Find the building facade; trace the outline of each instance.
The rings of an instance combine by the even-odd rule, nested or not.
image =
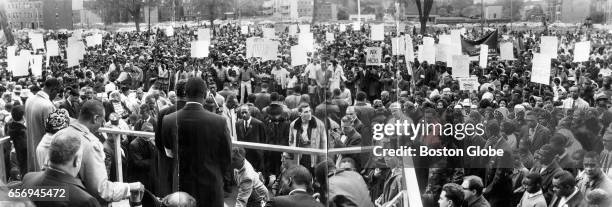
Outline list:
[[[317,9],[316,15],[316,19],[319,21],[335,21],[338,19],[337,16],[337,5],[333,3],[327,2],[320,4]]]
[[[43,17],[44,27],[42,28],[49,29],[73,29],[73,23],[72,0],[44,0],[43,5]]]
[[[43,1],[21,0],[9,0],[6,6],[7,19],[11,28],[16,29],[23,29],[27,28],[34,29],[43,27]]]

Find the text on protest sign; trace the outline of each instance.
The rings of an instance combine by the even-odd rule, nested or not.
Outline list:
[[[477,77],[464,77],[462,78],[457,78],[458,82],[459,82],[460,90],[475,91],[477,91],[480,85]]]
[[[378,47],[370,47],[366,48],[366,65],[382,65],[382,48]]]

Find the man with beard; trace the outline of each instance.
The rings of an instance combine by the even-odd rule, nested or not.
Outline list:
[[[584,175],[577,179],[578,184],[577,186],[582,194],[586,195],[595,189],[601,189],[608,193],[608,194],[612,194],[612,182],[609,177],[604,174],[601,167],[599,156],[596,152],[590,151],[585,154],[583,160],[584,171]]]
[[[286,170],[281,179],[281,187],[280,191],[282,196],[273,197],[266,205],[266,207],[323,207],[324,205],[316,200],[308,193],[308,189],[311,189],[312,183],[312,176],[310,172],[305,167],[300,165],[296,165]]]

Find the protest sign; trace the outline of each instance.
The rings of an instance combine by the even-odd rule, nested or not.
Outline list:
[[[94,47],[98,45],[102,45],[102,35],[98,34],[94,34],[96,35],[93,35],[86,37],[86,42],[88,47]]]
[[[296,35],[298,30],[298,26],[293,24],[289,26],[289,35]]]
[[[45,49],[44,44],[45,46],[43,39],[43,34],[37,33],[30,33],[29,35],[31,46],[32,44],[32,49],[36,50],[39,49]]]
[[[405,49],[405,56],[406,62],[413,62],[414,60],[414,47],[412,42],[412,38],[408,35],[406,35],[404,40],[406,48]]]
[[[556,59],[557,57],[558,43],[558,38],[555,36],[543,36],[541,37],[540,48],[540,53],[544,55],[548,55],[551,58]]]
[[[242,26],[241,27],[241,34],[248,34],[249,32],[249,26],[245,25],[244,25]]]
[[[451,35],[439,35],[439,39],[438,44],[448,44],[448,45],[452,44],[452,42]]]
[[[531,82],[539,83],[547,85],[551,84],[550,83],[551,63],[551,59],[549,54],[535,53],[533,55],[532,63],[532,67]]]
[[[451,45],[445,44],[436,44],[436,61],[444,62],[448,62],[448,54],[450,46]],[[449,57],[452,58],[452,57],[453,56]]]
[[[274,41],[266,40],[263,44],[263,48],[264,48],[260,56],[262,59],[262,61],[273,60],[279,59],[278,58],[278,48],[280,44],[278,41]]]
[[[426,61],[430,64],[434,64],[436,60],[435,61],[436,53],[436,49],[434,41],[434,39],[430,37],[424,37],[423,40],[423,56],[422,60]]]
[[[505,42],[500,44],[500,56],[501,60],[515,60],[513,50],[513,43],[511,42]]]
[[[452,69],[452,77],[454,78],[469,77],[469,62],[470,64],[469,56],[465,55],[456,55],[452,56],[452,64],[453,62]]]
[[[480,55],[479,66],[482,68],[486,68],[486,67],[488,63],[488,49],[489,49],[488,45],[482,44],[484,45],[480,45],[480,50],[479,57]]]
[[[405,43],[405,38],[403,37],[396,37],[392,38],[392,54],[395,55],[404,55],[405,53],[406,48]]]
[[[165,32],[164,30],[166,36],[170,37],[174,36],[174,28],[171,26],[167,27],[166,26]]]
[[[326,34],[326,41],[331,42],[333,42],[335,40],[334,33],[328,32]]]
[[[382,65],[382,48],[378,47],[367,47],[366,50],[366,65]]]
[[[275,37],[275,32],[274,28],[262,28],[263,36],[265,38],[270,39],[274,39]]]
[[[477,91],[480,85],[477,77],[463,77],[461,78],[457,78],[458,82],[459,82],[460,90],[475,91]]]
[[[307,54],[305,50],[299,45],[297,45],[291,47],[291,66],[296,66],[303,65],[307,64]]]
[[[196,42],[191,42],[191,57],[194,58],[203,58],[208,57],[209,53],[209,47],[210,43],[205,41],[194,41]]]
[[[28,69],[29,67],[29,62],[30,56],[28,55],[20,55],[18,56],[14,56],[8,60],[7,67],[8,65],[8,70],[12,72],[13,77],[25,76],[29,75]]]
[[[590,41],[583,41],[585,42],[581,42],[575,43],[574,54],[574,58],[573,62],[584,62],[589,60],[589,56],[591,47],[591,45]]]
[[[424,46],[422,45],[418,45],[417,55],[417,59],[420,63],[421,62],[425,60],[424,57]]]
[[[339,31],[341,32],[345,32],[346,30],[346,25],[344,24],[340,24],[339,27]]]
[[[491,54],[496,54],[499,47],[498,35],[498,31],[494,29],[494,31],[489,33],[480,39],[476,40],[470,40],[463,38],[461,38],[461,44],[462,52],[467,54],[471,56],[479,56],[481,51],[481,45],[486,45],[488,46],[488,50],[487,52]]]
[[[303,33],[310,33],[310,25],[299,25],[299,29],[300,31],[298,32]]]
[[[314,38],[312,33],[300,33],[298,37],[298,44],[302,46],[307,52],[314,52]]]
[[[42,55],[33,55],[29,58],[31,58],[31,67],[32,75],[37,76],[42,76],[43,57]]]
[[[198,41],[202,41],[209,42],[211,41],[211,30],[208,28],[201,28],[197,30]]]
[[[78,66],[79,64],[80,55],[81,51],[80,47],[77,45],[71,45],[71,46],[66,48],[67,50],[67,67],[69,67]]]
[[[376,25],[371,25],[371,40],[376,41],[383,41],[384,39],[384,24],[374,24]]]

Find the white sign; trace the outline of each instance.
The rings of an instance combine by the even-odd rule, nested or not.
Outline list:
[[[42,76],[43,57],[42,55],[33,55],[29,58],[31,58],[31,70],[33,75],[36,76]]]
[[[47,48],[47,55],[50,56],[59,56],[59,46],[57,41],[55,40],[50,40],[46,42]]]
[[[31,45],[34,50],[41,49],[45,49],[45,45],[43,39],[43,34],[37,33],[30,33],[29,36]]]
[[[197,30],[198,41],[202,41],[209,42],[211,41],[211,30],[208,28],[201,28]]]
[[[531,82],[539,83],[547,85],[551,84],[550,83],[551,61],[551,57],[547,54],[535,53],[533,55],[532,63],[532,67]]]
[[[346,25],[344,24],[340,24],[339,27],[339,31],[341,32],[345,32],[346,30]]]
[[[367,47],[366,50],[366,65],[382,65],[382,48],[378,47]]]
[[[384,24],[378,24],[374,25],[371,25],[371,40],[376,41],[384,41]]]
[[[301,33],[310,33],[310,25],[299,25],[300,34]]]
[[[291,25],[289,25],[289,35],[296,35],[298,32],[298,26],[293,24]]]
[[[468,55],[456,55],[452,56],[452,64],[453,62],[452,69],[452,77],[454,78],[469,77],[469,66],[470,62],[469,57]]]
[[[79,66],[79,61],[81,54],[81,48],[77,45],[73,45],[65,49],[67,49],[67,67]]]
[[[424,46],[422,45],[418,45],[417,52],[417,59],[419,62],[423,62],[425,60],[424,57]]]
[[[307,64],[307,53],[300,45],[296,45],[291,47],[291,66],[296,66],[303,65]]]
[[[412,42],[412,38],[408,35],[406,35],[405,38],[405,47],[406,45],[405,52],[405,56],[406,62],[413,62],[414,60],[414,47]]]
[[[448,45],[452,44],[452,42],[451,35],[439,35],[439,40],[438,44],[448,44]]]
[[[7,62],[8,70],[13,72],[12,73],[13,77],[24,76],[30,75],[29,74],[28,69],[30,60],[30,56],[28,55],[21,55],[17,56],[14,56],[8,59],[8,64]]]
[[[541,37],[540,48],[540,53],[546,55],[547,55],[551,58],[557,58],[558,44],[558,38],[555,36],[543,36]]]
[[[436,58],[435,60],[436,54],[435,40],[433,38],[429,37],[424,37],[423,40],[423,59],[422,57],[421,61],[426,61],[430,64],[435,64]]]
[[[501,60],[515,60],[513,50],[513,43],[511,42],[500,43],[500,56]]]
[[[481,45],[480,46],[480,57],[479,66],[482,68],[486,68],[486,67],[488,63],[488,45],[483,44]]]
[[[171,26],[170,26],[166,28],[165,31],[166,36],[170,36],[168,37],[174,36],[174,28]]]
[[[404,55],[405,53],[406,47],[405,42],[406,38],[404,37],[394,37],[396,38],[392,38],[392,54],[395,55]]]
[[[333,42],[335,40],[334,33],[328,32],[326,34],[326,41],[331,42]]]
[[[314,38],[312,33],[300,33],[298,37],[298,45],[300,45],[308,52],[314,52]]]
[[[191,42],[191,57],[194,58],[203,58],[208,57],[209,53],[209,47],[210,43],[205,41],[194,41],[196,42]]]
[[[461,78],[457,78],[458,82],[459,82],[460,90],[477,91],[480,85],[478,81],[478,78],[474,77],[465,77]]]
[[[247,25],[243,25],[242,27],[241,25],[241,34],[245,35],[249,33],[249,29]]]
[[[450,57],[452,60],[452,56],[449,56],[450,50],[450,45],[446,44],[437,44],[436,47],[436,61],[438,61],[448,63]]]
[[[98,45],[102,45],[102,35],[100,34],[97,34],[93,35],[86,37],[86,42],[88,47],[94,47]]]
[[[590,41],[583,41],[585,42],[581,42],[575,43],[574,54],[574,58],[573,62],[584,62],[589,60],[589,56],[591,47],[591,45]]]
[[[275,32],[274,28],[262,28],[263,33],[263,37],[269,39],[274,39],[275,37]]]

